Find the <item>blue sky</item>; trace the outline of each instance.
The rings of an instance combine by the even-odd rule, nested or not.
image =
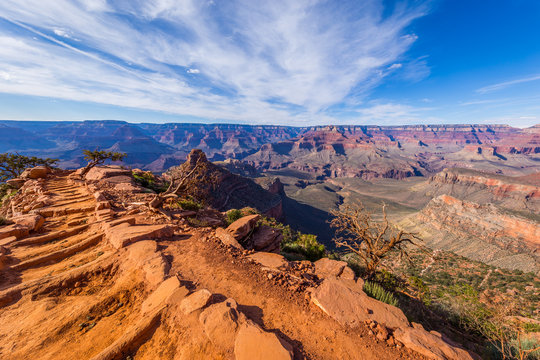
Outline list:
[[[540,0],[468,0],[396,1],[384,0],[328,1],[306,0],[282,1],[227,0],[1,0],[0,10],[0,119],[52,120],[117,119],[135,122],[227,122],[289,125],[350,124],[504,123],[516,126],[530,126],[540,122]]]

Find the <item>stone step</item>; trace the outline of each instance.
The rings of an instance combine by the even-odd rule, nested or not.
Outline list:
[[[23,246],[40,245],[49,242],[53,240],[58,240],[62,239],[79,234],[86,230],[90,226],[87,224],[86,224],[70,229],[57,231],[42,235],[33,237],[29,237],[13,243],[13,246]]]
[[[19,271],[38,266],[45,263],[53,261],[59,262],[66,258],[83,251],[98,244],[103,238],[103,234],[98,234],[91,237],[84,241],[78,243],[67,248],[63,249],[44,255],[24,261],[10,267],[12,270]]]

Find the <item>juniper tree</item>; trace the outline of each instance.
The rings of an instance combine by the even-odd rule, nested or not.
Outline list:
[[[104,163],[108,160],[115,161],[122,161],[127,155],[126,153],[114,152],[110,151],[98,150],[90,151],[92,150],[83,150],[84,155],[84,159],[88,161],[87,165],[84,168],[81,173],[81,176],[84,177],[92,168],[96,166]]]
[[[10,179],[19,177],[26,168],[38,166],[44,166],[51,167],[56,165],[59,160],[57,159],[45,158],[45,159],[32,156],[30,157],[22,155],[15,153],[4,153],[0,155],[0,182],[5,182]]]

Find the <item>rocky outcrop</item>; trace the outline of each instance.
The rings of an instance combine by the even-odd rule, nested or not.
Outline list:
[[[536,221],[502,211],[493,205],[482,205],[467,201],[460,200],[447,195],[442,195],[430,201],[426,207],[419,212],[403,220],[399,226],[411,231],[417,232],[429,247],[450,251],[463,256],[495,266],[531,272],[540,272],[540,225]]]
[[[376,331],[378,339],[393,344],[397,342],[429,358],[439,360],[464,360],[473,358],[468,352],[445,341],[440,337],[425,330],[417,324],[410,325],[406,317],[400,309],[371,298],[363,292],[361,285],[351,280],[339,279],[328,277],[323,283],[311,292],[311,301],[325,313],[340,323],[353,328],[366,324],[372,329]]]
[[[46,178],[48,174],[52,173],[51,169],[45,166],[36,166],[38,167],[31,168],[24,170],[22,174],[20,176],[21,179],[41,179]]]
[[[188,176],[180,190],[186,194],[194,198],[202,201],[221,211],[225,211],[231,209],[238,209],[246,207],[252,207],[264,214],[281,217],[281,210],[276,212],[276,209],[281,209],[281,197],[265,190],[251,179],[245,178],[231,173],[227,170],[208,161],[205,154],[200,150],[194,149],[189,155],[185,163],[178,167],[172,168],[167,172],[167,176],[181,179]]]
[[[433,197],[444,194],[482,204],[492,203],[508,209],[530,212],[534,214],[540,213],[540,183],[536,184],[526,180],[533,176],[524,179],[505,176],[466,169],[453,168],[451,169],[445,169],[429,178],[426,183],[416,186],[414,190],[422,192],[427,195]]]

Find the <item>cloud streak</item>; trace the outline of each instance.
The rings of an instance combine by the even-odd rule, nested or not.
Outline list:
[[[114,1],[98,0],[59,0],[52,2],[37,0],[3,0],[0,4],[0,13],[4,21],[0,25],[0,45],[3,50],[0,56],[0,92],[94,102],[206,118],[212,120],[247,121],[255,123],[295,123],[336,122],[327,112],[327,108],[341,104],[365,115],[358,107],[364,97],[381,82],[389,67],[394,72],[406,70],[397,65],[416,39],[415,34],[406,34],[406,28],[426,11],[425,6],[397,7],[387,15],[381,0],[331,2],[310,0],[265,2],[241,0],[222,2],[151,0]]]
[[[531,76],[519,79],[503,82],[491,85],[477,89],[477,93],[483,94],[500,90],[515,85],[540,80],[540,74],[536,74]]]

